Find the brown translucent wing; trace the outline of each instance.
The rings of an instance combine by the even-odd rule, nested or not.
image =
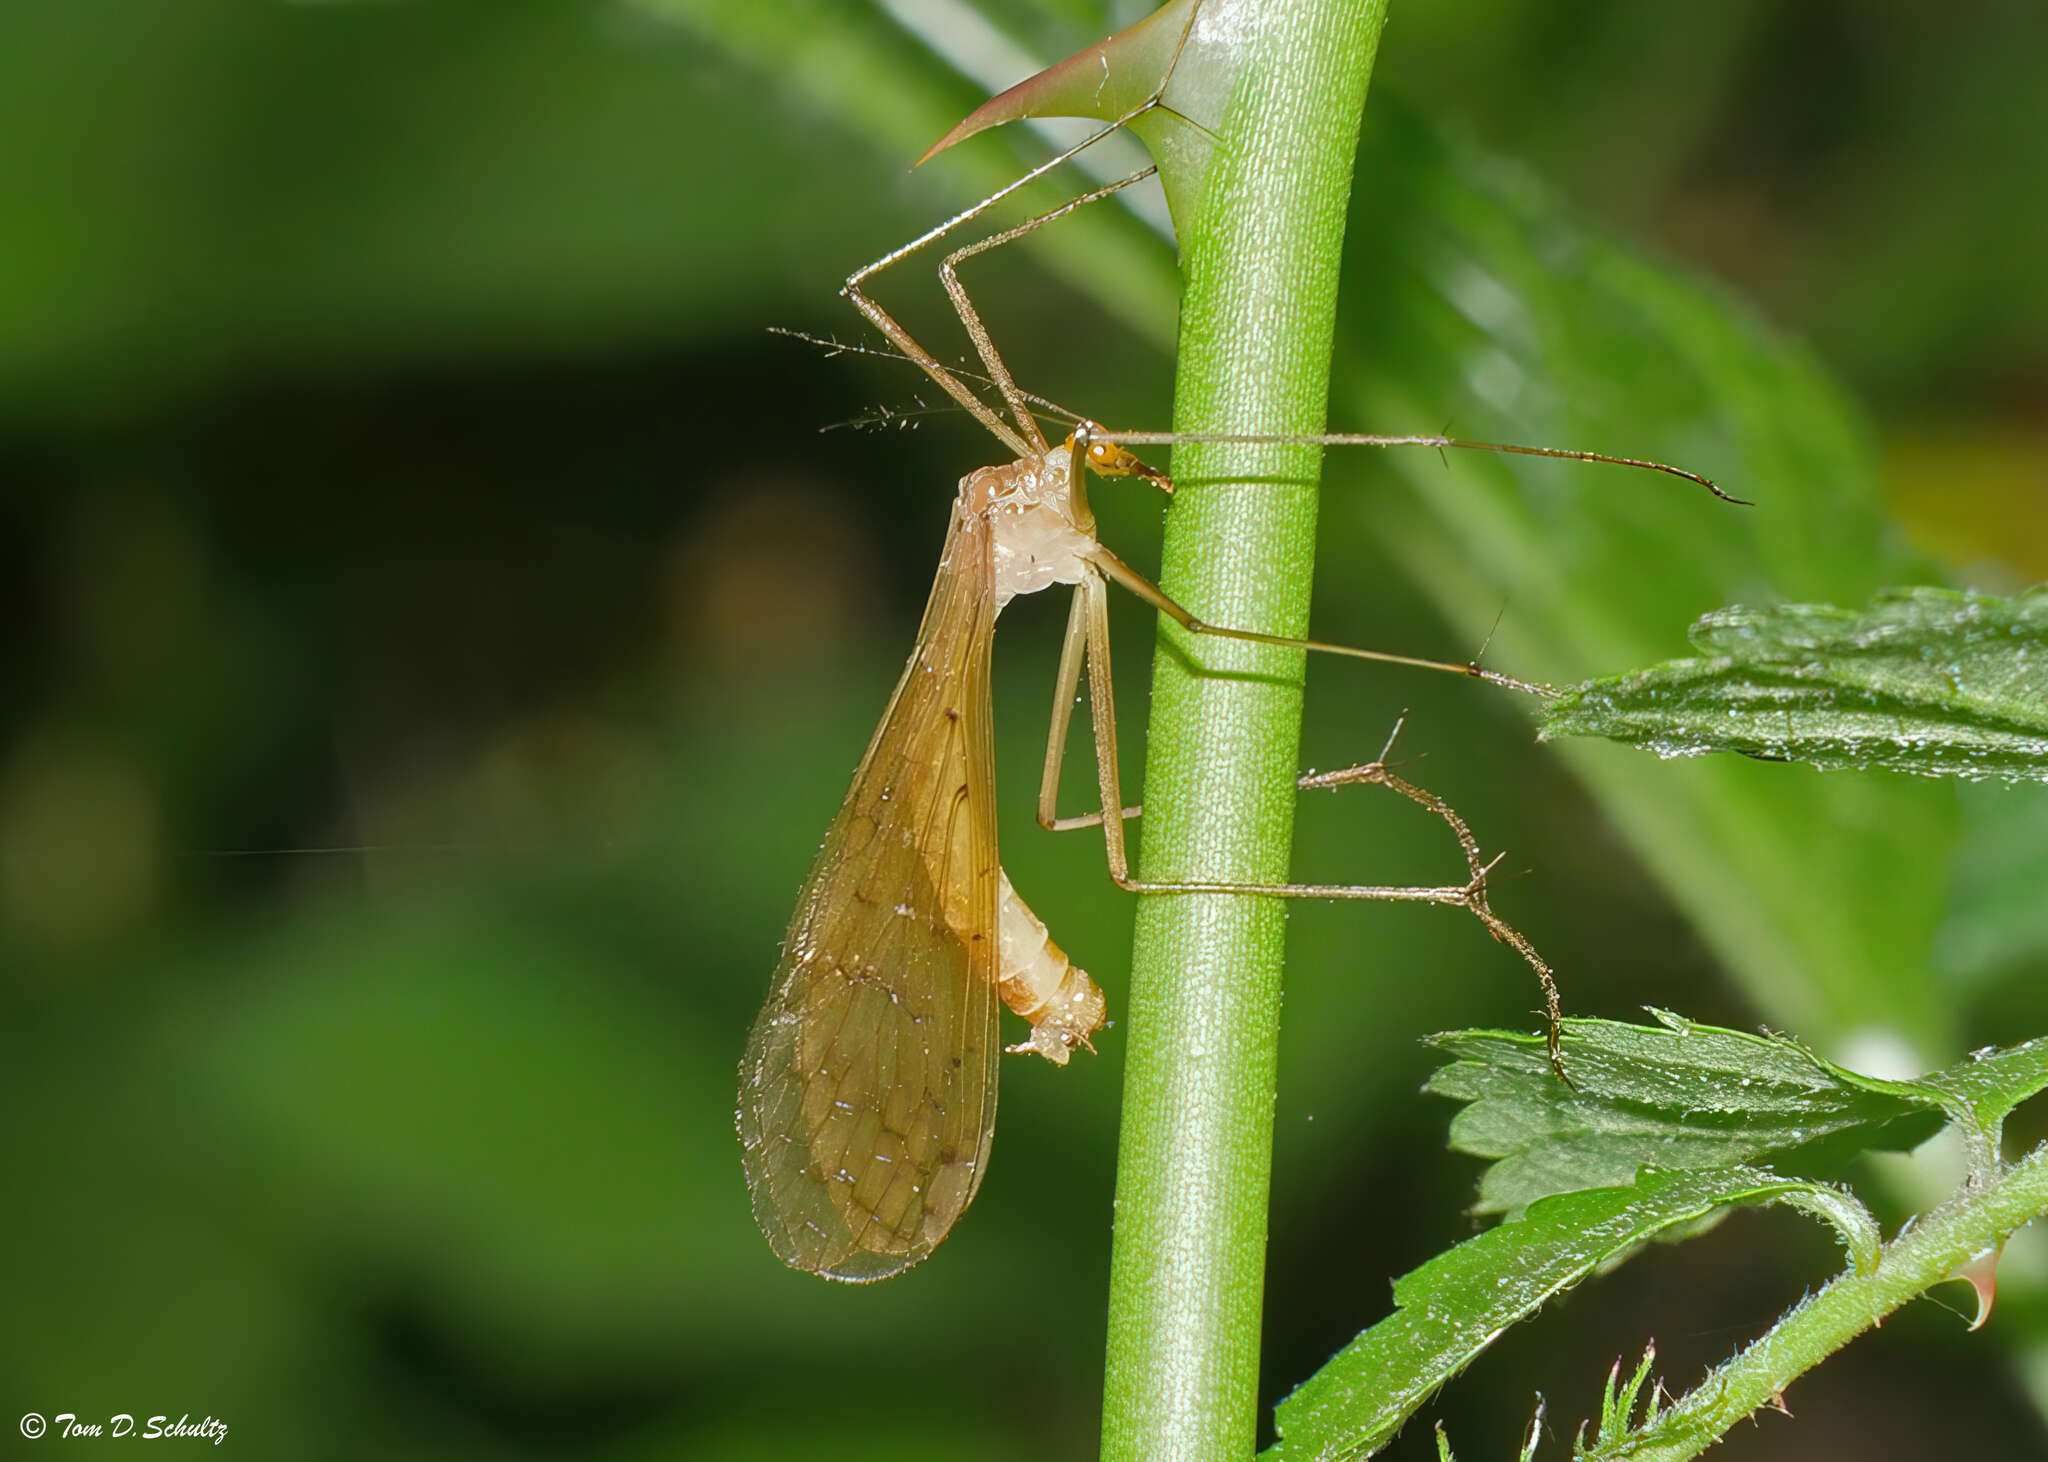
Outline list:
[[[994,971],[998,865],[991,798],[992,754],[988,674],[994,612],[988,532],[979,519],[957,513],[914,653],[803,887],[767,1001],[753,1027],[741,1071],[737,1124],[756,1218],[775,1252],[791,1266],[849,1282],[886,1278],[920,1261],[944,1238],[979,1186],[994,1126],[998,1040]]]

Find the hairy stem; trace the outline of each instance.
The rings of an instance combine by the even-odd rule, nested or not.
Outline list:
[[[1137,914],[1110,1302],[1103,1456],[1119,1462],[1246,1458],[1253,1452],[1284,920],[1280,901],[1247,896],[1149,895]],[[1359,121],[1385,7],[1384,0],[1275,0],[1240,11],[1254,32],[1199,222],[1182,241],[1185,281],[1175,415],[1178,429],[1313,434],[1324,425],[1339,262]],[[1189,636],[1163,621],[1154,675],[1141,855],[1143,878],[1266,883],[1287,879],[1304,665],[1298,652]],[[1162,587],[1207,619],[1297,636],[1305,632],[1313,566],[1318,454],[1312,449],[1190,445],[1175,450],[1172,472],[1181,489],[1167,526]]]
[[[1844,1274],[1788,1313],[1776,1326],[1721,1367],[1651,1425],[1593,1453],[1592,1457],[1640,1462],[1683,1462],[1706,1451],[1737,1423],[1780,1396],[1795,1379],[1933,1285],[1958,1276],[1967,1265],[1994,1253],[2017,1228],[2048,1210],[2048,1147],[2042,1147],[1978,1186],[1969,1187],[1886,1245],[1873,1272]]]

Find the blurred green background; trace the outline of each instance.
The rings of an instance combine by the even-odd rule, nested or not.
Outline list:
[[[1011,1061],[995,1158],[976,1206],[934,1261],[892,1284],[852,1291],[781,1270],[751,1225],[730,1122],[734,1068],[797,887],[910,643],[956,479],[992,446],[901,367],[771,338],[771,324],[862,340],[840,279],[1044,152],[1028,134],[987,138],[912,175],[906,162],[990,87],[1136,18],[1143,5],[510,0],[358,5],[73,0],[0,9],[0,597],[0,1006],[5,1018],[5,1451],[20,1412],[219,1416],[245,1456],[1086,1457],[1097,1423],[1121,1036],[1067,1070]],[[1333,426],[1498,435],[1679,459],[1760,500],[1752,519],[1590,468],[1353,461],[1333,470],[1317,623],[1324,636],[1461,660],[1498,616],[1500,668],[1571,679],[1682,651],[1687,619],[1734,597],[1855,598],[1896,579],[2020,586],[2048,575],[2048,12],[2033,4],[1734,0],[1715,6],[1397,4],[1370,102]],[[1366,759],[1405,706],[1410,774],[1448,795],[1522,876],[1496,899],[1559,968],[1571,1010],[1625,1016],[1648,1002],[1914,1066],[2048,1031],[2048,798],[1744,765],[1726,769],[1533,747],[1525,709],[1475,689],[1336,665],[1311,680],[1309,764]],[[1420,1097],[1426,1030],[1531,1020],[1527,974],[1470,922],[1430,910],[1296,909],[1266,1308],[1268,1403],[1387,1307],[1387,1281],[1462,1235],[1476,1163],[1441,1151],[1448,1108]],[[1682,1387],[1830,1271],[1832,1243],[1789,1214],[1747,1215],[1686,1248],[1649,1254],[1509,1337],[1437,1403],[1462,1452],[1504,1456],[1539,1389],[1567,1434],[1614,1356],[1657,1338],[1662,1372]],[[1728,1457],[2041,1456],[2048,1314],[2037,1261],[2017,1251],[1988,1333],[1920,1304],[1729,1440]],[[1162,425],[1171,386],[1171,249],[1133,217],[1106,215],[972,266],[976,293],[1025,384],[1119,426]],[[1020,602],[997,648],[1005,859],[1021,889],[1121,1008],[1131,914],[1090,837],[1040,834],[1029,815],[1063,605]],[[1421,813],[1362,793],[1305,803],[1298,866],[1309,877],[1442,880],[1456,853]],[[1156,552],[1158,504],[1104,487],[1104,537],[1140,566]],[[964,349],[922,264],[884,293],[949,358]],[[1124,726],[1141,727],[1147,616],[1118,619]],[[1898,1217],[1920,1177],[1866,1184]],[[888,409],[916,429],[823,431]],[[1434,1455],[1417,1425],[1392,1455]]]

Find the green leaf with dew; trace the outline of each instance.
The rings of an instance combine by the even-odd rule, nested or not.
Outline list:
[[[1542,736],[1600,736],[1649,748],[1665,758],[1729,750],[1765,760],[1802,761],[1823,769],[1871,769],[1967,779],[2048,780],[2048,585],[2011,598],[1930,588],[1886,590],[1863,611],[1813,605],[1721,609],[1700,619],[1689,633],[1693,644],[1707,654],[1581,685],[1548,709]]]
[[[1877,1227],[1852,1199],[1831,1187],[1748,1168],[1699,1173],[1645,1169],[1633,1184],[1557,1195],[1533,1204],[1525,1217],[1467,1240],[1395,1282],[1396,1312],[1362,1334],[1279,1405],[1275,1418],[1280,1440],[1263,1455],[1271,1460],[1367,1458],[1388,1442],[1417,1408],[1506,1329],[1607,1262],[1674,1226],[1695,1223],[1727,1205],[1792,1202],[1833,1222],[1859,1271],[1876,1262]]]
[[[1765,1161],[1803,1173],[1829,1172],[1858,1151],[1916,1146],[1938,1129],[1937,1096],[1901,1083],[1879,1083],[1846,1071],[1792,1040],[1693,1023],[1667,1012],[1653,1011],[1662,1028],[1583,1018],[1564,1021],[1562,1053],[1574,1086],[1567,1088],[1551,1072],[1541,1036],[1505,1031],[1461,1031],[1431,1037],[1431,1044],[1458,1058],[1435,1072],[1425,1089],[1469,1104],[1452,1120],[1451,1146],[1494,1161],[1482,1178],[1477,1213],[1514,1213],[1548,1194],[1623,1182],[1642,1165],[1698,1170]]]
[[[1882,1083],[1885,1089],[1938,1104],[1962,1133],[1972,1171],[1981,1177],[1989,1174],[1999,1162],[2003,1120],[2021,1102],[2048,1087],[2048,1036],[2011,1047],[1979,1049],[1949,1067],[1908,1080]],[[1874,1079],[1862,1078],[1874,1086]]]
[[[1950,1067],[1899,1085],[1933,1092],[1952,1113],[1965,1104],[1973,1117],[1987,1127],[1995,1127],[2018,1103],[2048,1088],[2048,1036],[2011,1047],[1981,1049]]]

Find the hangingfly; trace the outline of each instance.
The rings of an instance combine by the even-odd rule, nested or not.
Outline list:
[[[776,1253],[792,1266],[850,1282],[885,1278],[923,1259],[944,1237],[979,1187],[994,1128],[999,999],[1032,1023],[1027,1049],[1061,1064],[1104,1023],[1102,991],[1064,956],[999,867],[993,805],[990,662],[995,617],[1012,596],[1095,576],[1093,522],[1077,472],[1083,457],[1107,475],[1155,474],[1123,449],[1099,443],[1077,452],[1073,439],[1042,454],[975,471],[961,482],[947,539],[915,648],[800,894],[771,991],[747,1041],[737,1118],[756,1216]]]
[[[1290,445],[1466,448],[1644,468],[1689,480],[1727,499],[1708,479],[1672,466],[1586,451],[1464,441],[1443,436],[1112,433],[1083,421],[1063,443],[1051,445],[954,273],[957,264],[1151,175],[1149,168],[947,255],[940,277],[1010,418],[1008,422],[865,293],[864,281],[943,236],[1108,133],[1110,127],[849,277],[845,293],[898,350],[1003,442],[1015,459],[965,476],[916,646],[802,889],[770,991],[745,1047],[736,1119],[755,1216],[774,1250],[790,1266],[854,1283],[888,1278],[928,1256],[966,1209],[983,1178],[995,1117],[999,1000],[1032,1024],[1020,1046],[1061,1064],[1105,1022],[1102,991],[1068,959],[1011,886],[999,863],[993,806],[990,659],[995,617],[1010,598],[1065,583],[1076,588],[1055,694],[1038,820],[1052,830],[1102,825],[1110,876],[1126,890],[1428,902],[1467,909],[1532,967],[1545,988],[1553,1065],[1562,1080],[1557,989],[1549,967],[1487,904],[1487,863],[1465,822],[1443,800],[1390,772],[1384,761],[1300,779],[1300,786],[1384,785],[1445,821],[1463,849],[1468,880],[1443,886],[1146,882],[1131,875],[1118,770],[1108,638],[1107,587],[1112,580],[1191,632],[1467,675],[1522,692],[1547,690],[1477,667],[1206,624],[1096,541],[1083,475],[1143,477],[1169,493],[1171,482],[1124,447],[1198,440]],[[1085,665],[1101,812],[1062,818],[1055,811],[1061,756]]]

